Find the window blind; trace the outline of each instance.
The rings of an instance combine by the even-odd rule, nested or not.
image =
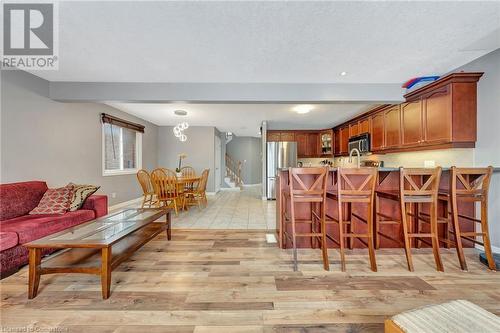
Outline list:
[[[101,113],[101,119],[103,123],[108,123],[112,125],[121,127],[125,128],[142,133],[144,133],[144,131],[145,127],[142,125],[127,121],[110,115],[105,113]]]

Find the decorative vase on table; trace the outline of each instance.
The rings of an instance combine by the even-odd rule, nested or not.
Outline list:
[[[182,177],[181,167],[182,163],[182,159],[186,158],[187,156],[186,154],[182,153],[180,154],[179,155],[179,161],[178,166],[175,170],[176,172],[176,176],[178,177]]]

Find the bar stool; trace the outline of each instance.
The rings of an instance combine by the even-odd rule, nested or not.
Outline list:
[[[441,167],[435,168],[400,168],[400,176],[399,193],[392,191],[377,191],[377,196],[379,196],[399,201],[400,207],[400,220],[396,221],[387,216],[378,212],[378,197],[375,205],[377,210],[375,212],[375,233],[377,248],[380,236],[389,237],[380,232],[380,225],[400,223],[403,233],[403,242],[409,271],[414,271],[411,253],[411,238],[416,239],[432,246],[437,271],[444,271],[439,251],[438,226],[438,218],[437,214],[438,200],[438,194],[441,172]],[[430,204],[428,217],[418,212],[418,207],[422,204]],[[420,230],[419,220],[430,224],[430,231],[425,233]],[[413,226],[412,219],[416,220],[417,230],[415,233]],[[431,242],[424,241],[422,238],[430,238]],[[384,217],[383,221],[380,217]]]
[[[377,270],[373,240],[373,208],[374,192],[378,174],[378,168],[338,168],[336,172],[336,186],[335,190],[327,192],[327,197],[338,202],[337,203],[338,219],[326,214],[326,224],[330,224],[334,223],[338,225],[339,239],[335,239],[327,233],[327,238],[339,245],[340,249],[341,263],[341,270],[346,271],[345,252],[345,238],[350,239],[349,247],[352,248],[353,240],[357,239],[368,247],[371,268],[372,272]],[[366,219],[359,215],[352,212],[352,204],[356,203],[366,204]],[[356,233],[354,229],[353,217],[367,225],[367,233]],[[347,221],[344,217],[344,208],[347,208],[347,215]],[[343,231],[346,226],[348,231]]]
[[[496,267],[491,248],[488,223],[488,194],[490,181],[493,171],[493,167],[481,168],[457,168],[453,165],[450,172],[450,182],[448,190],[440,191],[439,196],[440,200],[446,201],[447,205],[445,220],[447,223],[446,233],[450,233],[454,236],[457,253],[460,264],[462,270],[467,270],[467,265],[463,251],[462,238],[472,242],[483,246],[484,248],[489,268],[496,271]],[[458,200],[465,202],[480,202],[481,210],[481,219],[458,213]],[[459,219],[467,221],[481,224],[481,232],[462,232],[460,226]],[[476,239],[477,235],[482,237],[482,243]],[[448,228],[451,224],[452,229]]]
[[[282,198],[284,207],[287,207],[286,200],[290,200],[290,215],[287,214],[286,209],[283,209],[282,218],[284,225],[284,235],[286,240],[287,238],[291,240],[293,249],[294,271],[298,270],[297,255],[297,237],[311,237],[311,242],[315,239],[319,239],[321,244],[324,270],[329,270],[329,261],[328,257],[325,233],[325,218],[326,186],[329,167],[321,167],[319,168],[289,168],[289,190],[284,190]],[[310,219],[300,219],[296,218],[295,207],[296,203],[309,203],[311,211]],[[310,224],[312,230],[308,233],[297,233],[296,228],[296,224]],[[287,224],[291,224],[291,235],[288,231]],[[318,224],[320,229],[316,232]],[[316,211],[319,205],[319,212]],[[310,186],[305,184],[312,184]]]

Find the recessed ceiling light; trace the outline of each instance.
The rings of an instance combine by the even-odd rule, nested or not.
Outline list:
[[[344,71],[339,74],[342,76],[346,76],[347,74],[348,73]]]
[[[299,114],[305,114],[310,112],[310,111],[315,108],[311,105],[296,105],[292,110]]]
[[[174,114],[180,116],[185,116],[187,115],[187,111],[183,110],[176,110],[175,109]]]

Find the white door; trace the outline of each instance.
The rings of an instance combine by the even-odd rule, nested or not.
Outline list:
[[[215,139],[215,192],[217,192],[220,190],[221,180],[222,182],[221,175],[221,141],[220,137],[216,136]]]

